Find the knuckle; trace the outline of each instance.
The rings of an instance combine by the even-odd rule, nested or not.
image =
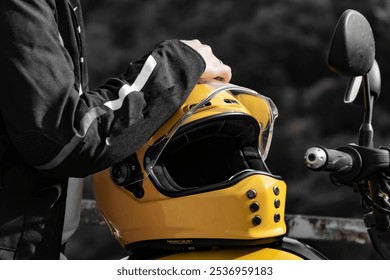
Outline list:
[[[204,50],[208,52],[212,53],[212,48],[208,45],[203,45]]]

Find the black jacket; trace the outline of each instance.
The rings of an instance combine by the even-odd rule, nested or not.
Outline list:
[[[0,259],[58,259],[65,199],[67,177],[83,177],[103,169],[129,156],[146,142],[151,135],[178,109],[198,80],[205,67],[204,60],[193,50],[178,40],[164,41],[138,61],[129,64],[124,73],[117,77],[109,79],[103,86],[93,90],[88,90],[85,49],[80,4],[75,0],[0,0],[0,33],[2,37],[0,45],[0,166]]]

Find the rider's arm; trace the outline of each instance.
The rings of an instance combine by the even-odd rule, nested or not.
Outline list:
[[[30,1],[3,0],[0,5],[0,32],[2,39],[0,50],[1,114],[12,142],[26,163],[30,164],[54,177],[84,176],[102,169],[128,156],[145,143],[148,139],[180,106],[205,70],[205,62],[195,50],[182,42],[175,40],[160,43],[155,49],[138,61],[130,64],[124,73],[115,78],[108,80],[106,84],[94,90],[87,91],[80,95],[75,85],[73,66],[69,54],[62,44],[53,10],[54,0]]]

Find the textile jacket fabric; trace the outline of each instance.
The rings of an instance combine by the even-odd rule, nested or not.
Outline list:
[[[83,177],[108,167],[134,153],[181,105],[197,82],[205,67],[205,62],[198,53],[178,40],[171,40],[163,42],[139,60],[128,65],[124,72],[117,77],[109,79],[105,84],[94,90],[88,90],[84,36],[80,6],[77,0],[0,0],[0,33],[2,37],[0,48],[0,164],[0,259],[58,259],[61,245],[61,233],[65,206],[67,177]]]

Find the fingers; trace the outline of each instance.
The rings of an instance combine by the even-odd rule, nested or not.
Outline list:
[[[202,44],[199,40],[195,39],[196,40],[182,40],[182,42],[186,44],[192,48],[200,54],[206,63],[205,71],[200,78],[201,81],[206,80],[215,79],[220,80],[225,82],[229,82],[231,80],[232,76],[231,68],[227,65],[226,65],[219,59],[214,55],[212,50],[210,46]]]
[[[210,79],[214,79],[226,82],[228,82],[231,80],[232,76],[231,68],[218,59],[209,59],[206,63],[206,68],[204,73],[202,74],[201,79],[204,80]]]

